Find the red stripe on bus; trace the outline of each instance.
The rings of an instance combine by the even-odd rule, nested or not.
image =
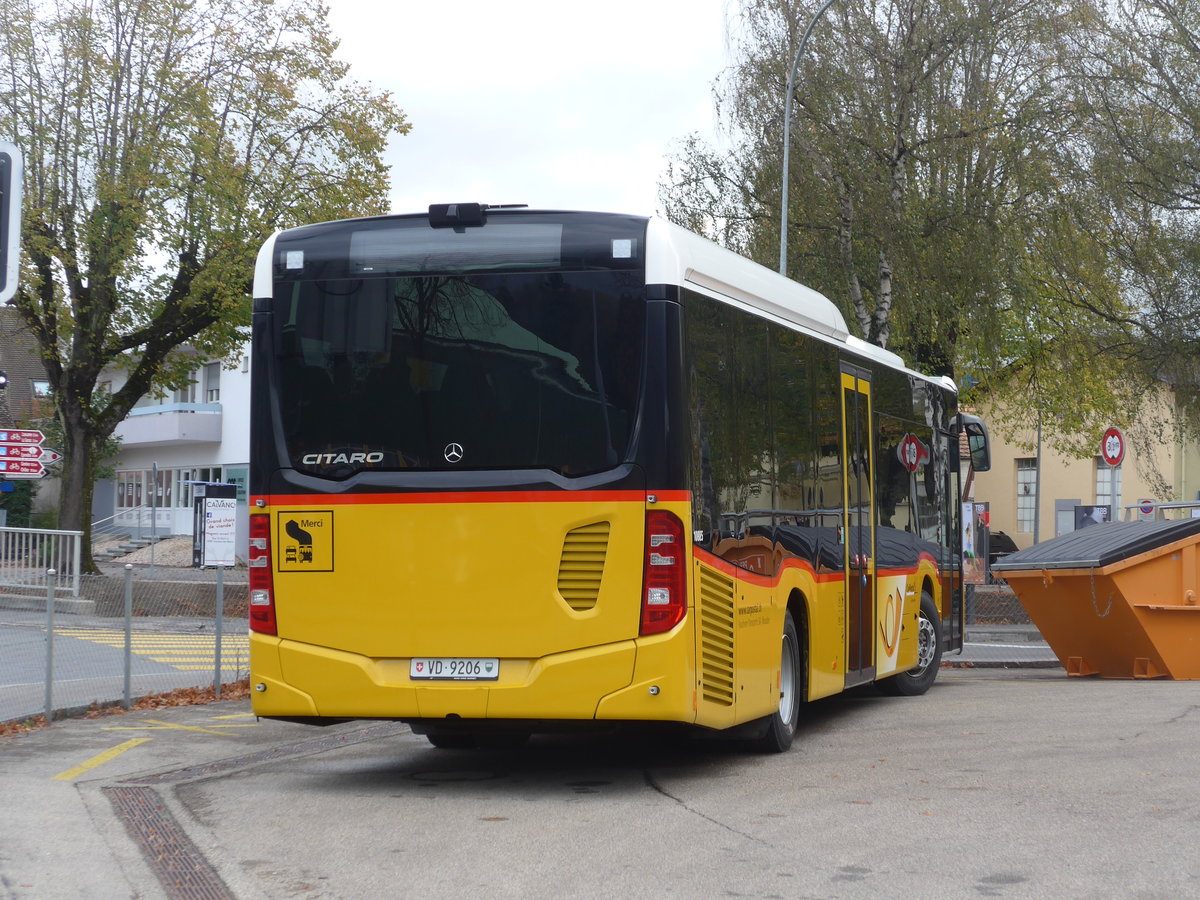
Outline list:
[[[558,502],[589,503],[622,502],[647,503],[647,497],[652,495],[660,502],[690,502],[690,491],[623,491],[486,491],[452,492],[370,493],[335,495],[322,493],[265,495],[251,497],[251,503],[257,505],[259,501],[268,506],[331,506],[354,505],[507,503],[535,503]]]
[[[726,561],[708,551],[695,548],[694,553],[700,561],[721,571],[725,574],[760,586],[777,587],[785,570],[792,569],[799,569],[810,574],[818,583],[842,580],[845,575],[841,572],[817,574],[810,563],[796,557],[784,561],[779,572],[773,576],[769,576],[744,569]]]
[[[790,569],[798,569],[811,575],[817,583],[831,583],[844,580],[846,574],[841,571],[816,573],[810,563],[797,557],[783,561],[779,572],[772,576],[765,575],[741,568],[720,558],[708,551],[694,549],[695,556],[702,562],[728,575],[752,584],[765,587],[777,587],[781,581],[783,573]],[[880,569],[875,572],[876,577],[911,576],[917,574],[917,567],[908,568],[894,568]],[[932,557],[922,552],[921,558],[933,562]]]

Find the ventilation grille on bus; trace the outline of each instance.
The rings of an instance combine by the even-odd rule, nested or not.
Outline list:
[[[701,566],[699,580],[701,636],[700,660],[702,699],[730,707],[734,701],[734,581],[716,570]]]
[[[610,522],[604,521],[577,528],[568,532],[565,538],[558,576],[558,592],[574,611],[586,611],[594,608],[598,599],[610,533]]]

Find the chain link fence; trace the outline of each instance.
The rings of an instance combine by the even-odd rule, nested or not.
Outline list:
[[[78,592],[58,589],[52,576],[44,589],[2,587],[0,597],[0,723],[45,715],[49,718],[96,704],[130,703],[141,696],[184,688],[214,687],[236,682],[248,676],[247,590],[245,569],[199,570],[183,567],[120,564],[101,566],[105,574],[80,576]]]
[[[987,666],[1058,666],[1058,661],[1010,587],[1001,580],[997,579],[991,583],[965,586],[965,646],[962,654],[944,657],[945,662]]]

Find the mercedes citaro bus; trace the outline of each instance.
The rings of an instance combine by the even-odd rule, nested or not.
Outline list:
[[[962,644],[960,465],[987,468],[987,433],[980,420],[958,413],[954,383],[913,372],[897,355],[856,340],[829,299],[659,218],[462,205],[431,206],[429,213],[340,221],[277,232],[260,250],[254,280],[250,551],[251,684],[258,716],[317,724],[360,718],[403,720],[438,747],[519,738],[569,725],[662,722],[729,730],[767,750],[784,751],[792,741],[805,702],[869,682],[895,694],[922,694],[937,674],[941,654]]]

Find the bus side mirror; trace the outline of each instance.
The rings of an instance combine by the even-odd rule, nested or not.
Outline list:
[[[958,413],[958,433],[966,435],[971,465],[975,472],[985,472],[990,470],[990,440],[986,426],[980,418],[970,414]]]

